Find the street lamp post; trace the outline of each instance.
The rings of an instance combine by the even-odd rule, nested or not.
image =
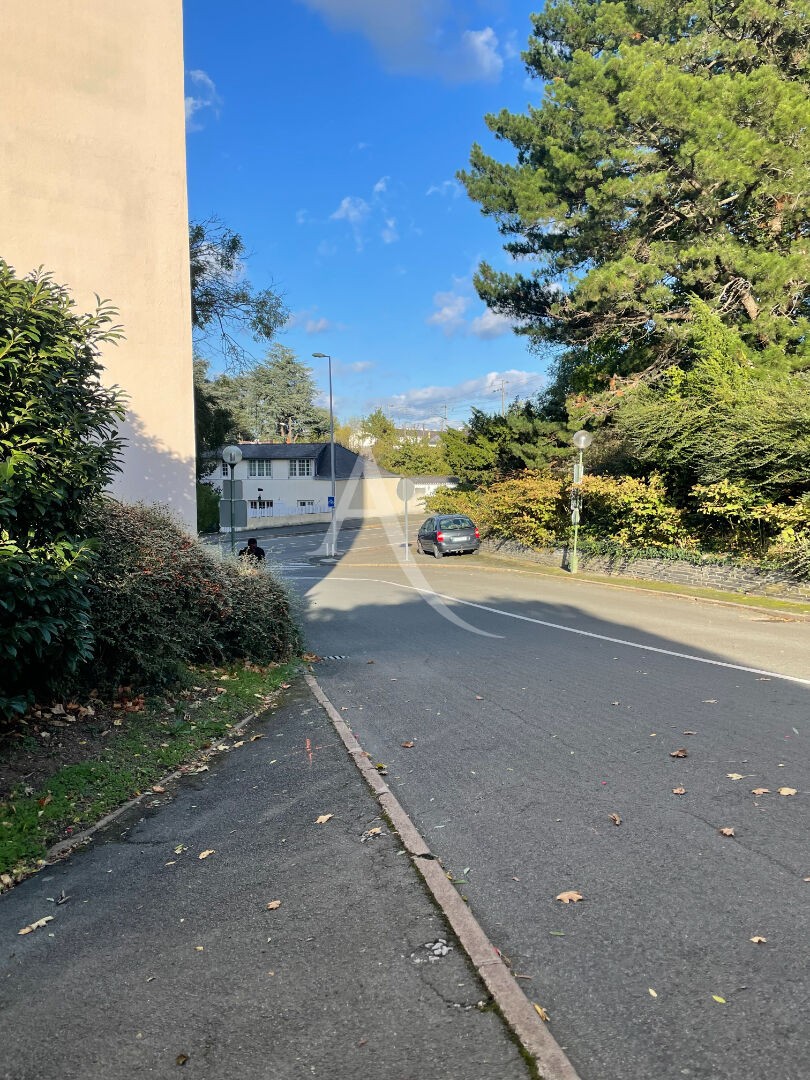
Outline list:
[[[573,544],[570,562],[570,572],[574,574],[578,572],[578,555],[577,551],[578,533],[582,501],[581,486],[584,471],[583,460],[583,451],[589,447],[593,438],[592,434],[584,430],[578,430],[571,439],[578,452],[578,460],[574,463],[573,472],[573,483],[571,501],[571,520],[573,527]]]
[[[241,451],[238,446],[231,445],[224,448],[222,452],[222,460],[229,466],[230,472],[230,541],[231,553],[235,554],[234,500],[234,474],[235,466],[241,461],[243,456]]]
[[[330,355],[317,352],[312,354],[313,358],[328,359],[329,403],[330,427],[330,457],[331,479],[331,497],[330,501],[331,517],[331,545],[327,545],[327,555],[336,556],[336,481],[335,458],[334,424],[332,378],[332,359]]]

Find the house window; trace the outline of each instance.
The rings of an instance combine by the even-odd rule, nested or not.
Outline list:
[[[271,509],[273,506],[273,500],[267,500],[259,499],[257,500],[250,500],[250,508],[255,511],[260,510]]]
[[[312,460],[290,460],[289,465],[289,477],[308,477],[312,475]]]
[[[272,474],[272,461],[268,459],[249,460],[249,477],[270,477]]]
[[[229,467],[227,463],[223,461],[221,468],[221,473],[222,477],[229,478]]]
[[[308,510],[314,509],[314,500],[298,500],[297,504],[299,509]]]

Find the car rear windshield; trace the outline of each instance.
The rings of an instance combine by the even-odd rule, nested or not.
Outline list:
[[[439,522],[439,529],[449,531],[463,529],[474,529],[473,523],[468,517],[462,516],[442,517]]]

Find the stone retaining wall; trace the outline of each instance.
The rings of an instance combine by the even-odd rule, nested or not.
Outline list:
[[[810,601],[810,582],[802,581],[783,571],[750,568],[731,564],[698,564],[677,560],[646,558],[633,559],[585,554],[579,553],[579,564],[582,571],[641,580],[661,581],[687,586],[707,588],[750,595],[760,595],[800,601]],[[539,564],[560,567],[568,567],[568,548],[534,550],[510,540],[487,538],[482,541],[482,548],[490,552],[528,560]]]

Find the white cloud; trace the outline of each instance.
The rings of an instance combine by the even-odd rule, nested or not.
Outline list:
[[[384,176],[377,181],[373,188],[373,194],[380,194],[387,191],[387,185],[390,178],[389,176]]]
[[[333,365],[336,372],[342,374],[347,373],[356,374],[360,374],[370,370],[376,366],[374,362],[370,361],[360,361],[345,363],[336,360]]]
[[[469,298],[453,292],[439,292],[434,295],[434,303],[437,309],[427,320],[427,324],[439,326],[447,336],[451,336],[464,326],[464,316],[470,302]]]
[[[304,209],[301,209],[296,212],[295,218],[297,225],[302,225],[307,224],[310,220],[308,211]]]
[[[474,405],[486,411],[499,411],[501,390],[503,383],[506,400],[531,397],[546,385],[546,377],[537,372],[510,369],[502,372],[495,371],[451,385],[422,387],[386,398],[387,407],[397,418],[422,423],[432,423],[442,416],[446,407],[448,414],[455,411],[465,420]]]
[[[186,127],[189,132],[201,130],[203,126],[197,115],[201,110],[212,109],[216,117],[222,100],[217,92],[215,84],[205,71],[197,69],[187,72],[190,93],[185,96],[185,111]]]
[[[483,339],[492,339],[503,335],[512,331],[514,324],[510,319],[487,308],[481,315],[474,318],[470,324],[469,331],[473,336]]]
[[[465,63],[469,73],[465,78],[469,80],[497,81],[503,71],[503,60],[498,51],[498,39],[491,26],[479,31],[468,30],[463,33],[460,54],[460,71]]]
[[[330,219],[338,221],[345,220],[351,226],[357,251],[362,251],[364,242],[362,231],[362,225],[369,215],[371,208],[365,200],[356,196],[345,196],[341,202],[337,210],[332,214]]]
[[[318,315],[315,309],[309,309],[292,313],[285,324],[285,329],[301,329],[308,334],[318,334],[337,329],[336,325],[326,318]]]
[[[399,235],[396,228],[396,219],[392,217],[385,219],[385,225],[380,234],[384,243],[388,244],[396,242],[399,238]]]
[[[371,43],[384,66],[392,72],[439,76],[450,82],[492,80],[500,77],[503,61],[498,50],[498,40],[492,28],[459,30],[459,26],[468,15],[469,4],[458,0],[432,0],[428,2],[383,2],[379,0],[298,0],[304,5],[320,13],[335,30],[360,33]]]
[[[354,225],[358,225],[362,223],[370,212],[370,208],[364,199],[354,196],[345,196],[341,202],[338,208],[331,216],[331,220],[345,220]]]
[[[426,192],[426,196],[435,195],[457,197],[461,194],[461,189],[459,184],[453,180],[443,180],[439,185],[434,184],[429,187]]]

